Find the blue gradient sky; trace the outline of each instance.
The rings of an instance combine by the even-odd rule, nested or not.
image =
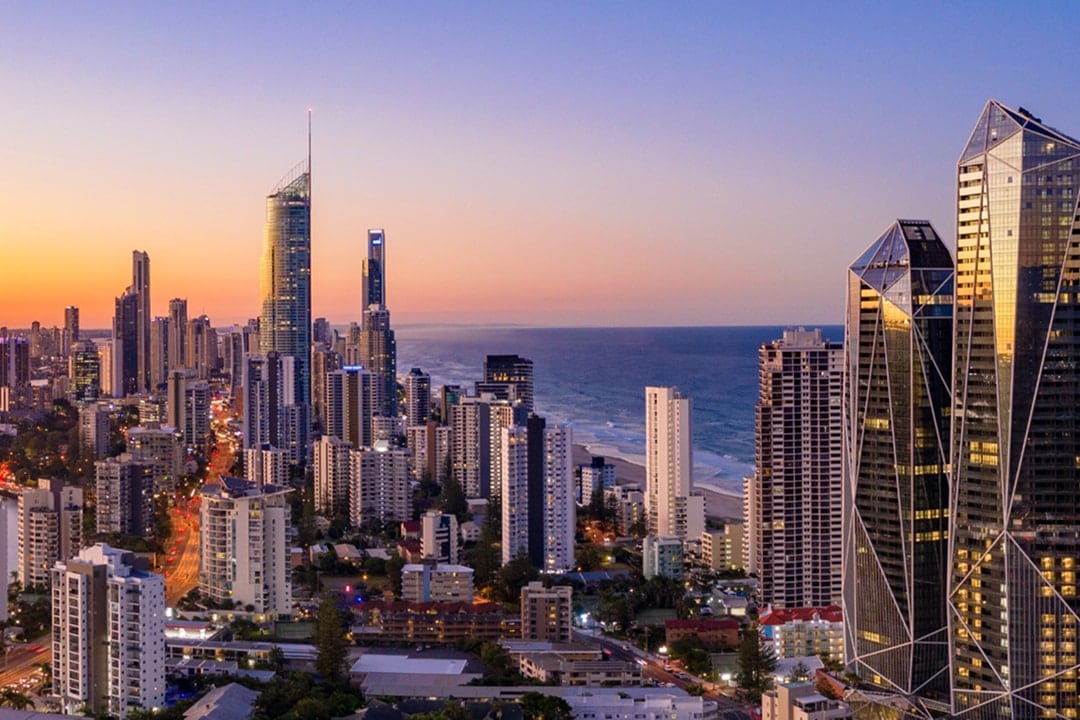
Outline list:
[[[64,305],[80,305],[84,327],[105,327],[130,276],[130,251],[137,248],[151,253],[154,314],[165,314],[169,297],[182,297],[221,326],[259,314],[258,273],[266,193],[305,153],[306,108],[314,107],[313,313],[339,323],[359,318],[359,272],[366,227],[384,227],[388,238],[388,299],[395,321],[510,322],[556,325],[840,323],[846,266],[896,217],[929,218],[945,238],[953,237],[954,162],[987,98],[1025,107],[1065,133],[1080,135],[1080,98],[1076,90],[1078,5],[1070,3],[835,3],[823,7],[764,3],[11,3],[0,26],[0,89],[4,93],[0,240],[8,271],[0,288],[0,325],[61,324]]]

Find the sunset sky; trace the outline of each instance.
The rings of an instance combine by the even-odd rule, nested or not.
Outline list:
[[[708,325],[842,322],[845,267],[896,217],[928,218],[945,238],[952,238],[955,160],[987,98],[1026,108],[1066,134],[1079,135],[1080,6],[1070,2],[926,3],[545,2],[383,3],[129,3],[5,2],[0,29],[2,247],[5,271],[0,286],[0,326],[62,325],[64,305],[78,305],[86,329],[110,325],[114,300],[130,282],[132,249],[150,253],[153,314],[165,315],[169,297],[187,297],[190,315],[205,313],[220,327],[257,315],[265,196],[306,151],[307,107],[313,108],[313,314],[340,324],[360,318],[360,269],[367,227],[386,228],[388,252],[388,304],[395,321],[556,325]]]

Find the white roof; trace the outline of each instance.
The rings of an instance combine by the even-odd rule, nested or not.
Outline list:
[[[351,668],[350,673],[386,673],[420,675],[459,675],[463,673],[468,663],[465,659],[425,658],[414,658],[402,655],[371,653],[365,653],[360,658]]]

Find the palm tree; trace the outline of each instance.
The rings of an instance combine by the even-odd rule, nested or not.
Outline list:
[[[16,710],[25,710],[28,706],[33,707],[33,703],[29,697],[10,688],[0,689],[0,706],[6,705]]]

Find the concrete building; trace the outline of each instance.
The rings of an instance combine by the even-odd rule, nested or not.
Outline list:
[[[684,563],[683,544],[681,540],[674,536],[656,536],[650,535],[643,539],[643,574],[646,579],[657,576],[678,580],[682,580],[684,573]]]
[[[155,486],[154,465],[136,460],[129,452],[95,462],[95,508],[97,532],[146,537],[152,536],[154,529],[154,492]]]
[[[675,536],[684,540],[688,538],[696,539],[704,529],[704,499],[691,494],[693,466],[691,418],[691,400],[680,394],[675,387],[645,387],[646,425],[646,481],[645,494],[648,532],[652,535]]]
[[[571,641],[572,591],[571,586],[554,586],[547,589],[540,581],[532,581],[520,591],[522,640],[537,640],[558,643],[567,643]]]
[[[260,487],[248,480],[223,476],[219,483],[204,485],[201,494],[200,519],[200,559],[199,580],[200,592],[217,602],[232,601],[239,607],[252,606],[256,613],[274,616],[292,614],[292,606],[288,536],[290,510],[286,496],[291,490],[278,486],[264,485]]]
[[[421,545],[424,558],[431,558],[443,563],[456,564],[459,559],[459,530],[457,518],[453,515],[440,513],[433,511],[428,511],[421,518]]]
[[[825,340],[820,330],[788,329],[781,339],[765,344],[759,349],[759,398],[756,411],[756,474],[747,482],[744,496],[748,553],[747,572],[759,576],[762,599],[778,607],[824,606],[841,602],[842,516],[842,409],[843,345]]]
[[[452,447],[452,429],[448,426],[429,420],[425,425],[408,427],[406,431],[406,444],[412,455],[412,468],[414,478],[418,480],[425,478],[441,483],[447,477]]]
[[[183,472],[183,449],[176,428],[149,423],[130,428],[127,433],[127,450],[136,461],[152,464],[154,473],[155,492],[171,492]]]
[[[13,572],[18,576],[19,568],[19,499],[16,493],[5,490],[0,492],[0,577],[6,578],[6,582],[10,583]],[[8,597],[6,592],[0,594],[0,621],[5,621],[9,618]]]
[[[409,483],[410,477],[407,451],[390,449],[385,443],[379,443],[375,448],[354,450],[350,454],[351,467],[350,472],[349,510],[351,523],[358,526],[373,521],[392,523],[412,519],[412,500]]]
[[[96,402],[88,402],[79,408],[79,443],[81,451],[86,455],[95,458],[100,458],[105,456],[109,453],[110,431],[109,410],[104,406]]]
[[[405,378],[404,383],[406,402],[405,410],[408,426],[424,426],[430,418],[431,400],[431,380],[430,375],[424,372],[419,368],[412,368]]]
[[[243,451],[244,463],[244,477],[259,486],[268,485],[283,487],[288,486],[290,475],[290,456],[287,450],[267,446],[260,448],[248,448]]]
[[[740,522],[727,522],[722,530],[707,530],[701,534],[701,556],[704,566],[715,571],[742,569],[745,557],[744,536],[744,525]]]
[[[615,523],[618,534],[626,536],[631,534],[631,528],[639,524],[642,528],[646,527],[645,495],[638,483],[637,484],[618,485],[605,491],[605,496],[614,500],[616,511]]]
[[[324,435],[315,442],[313,450],[314,470],[315,512],[325,515],[336,515],[347,516],[349,512],[349,492],[351,481],[351,444],[331,435]]]
[[[476,383],[475,391],[478,396],[489,393],[498,399],[508,401],[511,405],[521,408],[527,414],[532,412],[534,408],[533,375],[533,364],[532,360],[514,355],[486,355],[484,363],[484,380]]]
[[[19,581],[25,587],[34,585],[47,586],[51,580],[50,572],[56,562],[65,561],[77,554],[82,545],[83,515],[83,494],[81,488],[64,486],[62,481],[55,479],[40,479],[37,488],[23,489],[19,495],[18,508],[19,538],[18,543],[18,563]]]
[[[74,714],[85,705],[94,712],[113,715],[122,719],[134,710],[155,711],[165,707],[165,615],[164,578],[149,571],[132,553],[98,543],[65,562],[57,562],[52,569],[52,692],[59,698],[65,714]]]
[[[402,570],[402,599],[411,602],[452,602],[471,603],[473,599],[473,569],[462,565],[442,564],[426,561],[419,564],[405,564]]]
[[[844,613],[838,605],[826,607],[785,608],[775,609],[766,607],[759,617],[758,622],[763,643],[771,647],[779,659],[813,656],[817,656],[837,662],[844,661]]]
[[[379,378],[361,365],[347,365],[327,374],[323,402],[327,434],[349,443],[356,449],[372,447],[374,440],[372,419],[377,413],[380,394]]]
[[[594,456],[589,465],[578,465],[578,471],[580,482],[580,490],[578,494],[578,502],[585,507],[593,502],[593,495],[602,494],[616,485],[615,465],[605,462],[603,457]]]
[[[844,701],[832,700],[821,695],[812,682],[790,682],[779,684],[776,688],[765,693],[762,697],[761,716],[762,720],[841,720],[853,717],[852,710]]]

